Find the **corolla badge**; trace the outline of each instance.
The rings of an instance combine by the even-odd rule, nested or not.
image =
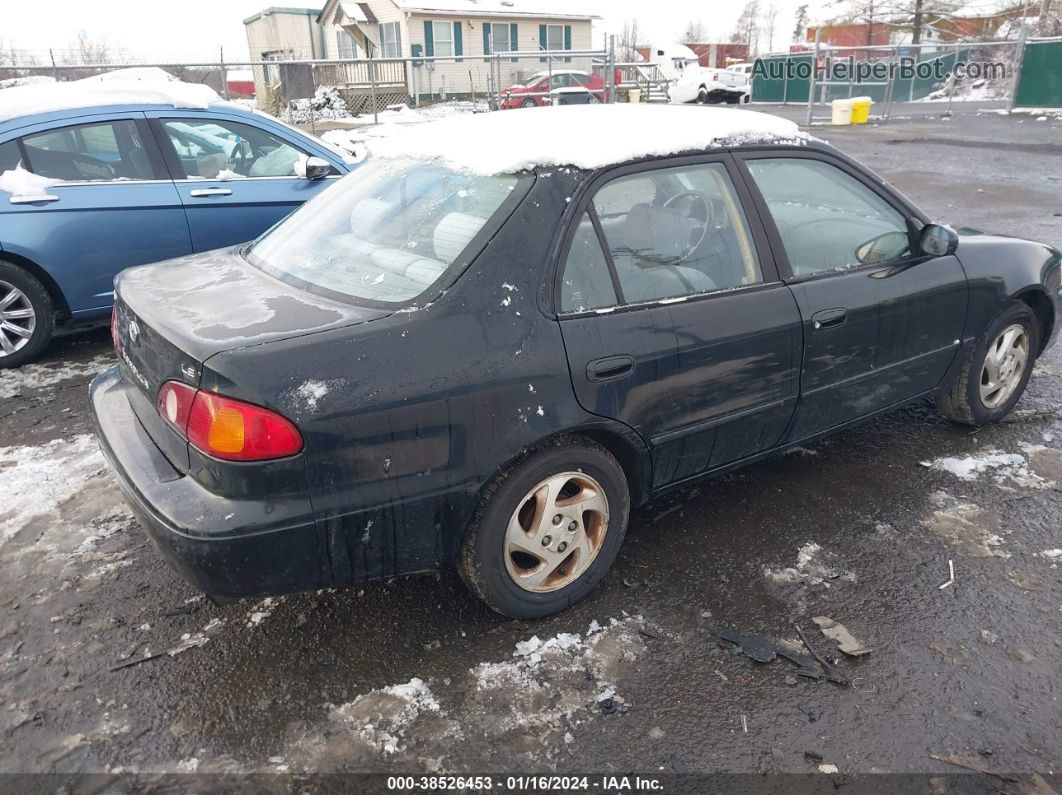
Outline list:
[[[131,341],[135,343],[140,335],[140,331],[138,323],[134,320],[129,323],[128,327],[128,331],[129,335]]]

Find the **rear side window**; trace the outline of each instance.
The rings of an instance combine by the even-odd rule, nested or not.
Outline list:
[[[150,180],[154,178],[153,170],[137,126],[132,120],[115,121],[66,127],[23,137],[23,142],[28,162],[22,165],[41,176],[68,181]]]
[[[255,126],[232,121],[200,118],[165,119],[163,128],[179,159],[186,177],[190,179],[233,179],[251,177],[297,177],[296,164],[306,153],[274,135]]]
[[[749,285],[764,280],[747,222],[724,164],[709,163],[643,172],[608,183],[594,196],[593,205],[601,224],[625,303],[635,303],[676,298]]]
[[[771,213],[783,242],[794,277],[898,260],[910,254],[907,225],[903,216],[870,188],[838,167],[821,161],[803,158],[771,158],[747,162],[750,171]]]
[[[21,157],[19,149],[16,141],[9,141],[0,144],[0,172],[15,169],[19,164]]]
[[[618,303],[608,264],[589,215],[584,213],[569,250],[564,269],[561,286],[561,313],[580,312],[610,307]]]

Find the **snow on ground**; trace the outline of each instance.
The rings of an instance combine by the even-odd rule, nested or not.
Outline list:
[[[157,83],[180,82],[179,78],[161,68],[152,66],[141,66],[113,70],[81,79],[78,83],[144,82]]]
[[[964,556],[974,558],[1010,558],[1010,553],[1001,549],[1005,541],[1005,536],[998,513],[938,490],[929,497],[934,509],[930,516],[922,521],[923,526],[940,537]]]
[[[59,82],[47,85],[24,85],[0,91],[0,122],[23,116],[65,110],[129,104],[164,105],[176,107],[205,109],[211,104],[221,101],[219,95],[207,85],[180,82],[127,80]]]
[[[947,472],[961,480],[969,482],[978,480],[984,474],[991,473],[996,484],[1005,487],[1017,486],[1021,488],[1036,489],[1051,488],[1054,484],[1031,470],[1026,455],[990,450],[979,454],[962,457],[942,457],[926,462],[922,465],[935,470]],[[1046,451],[1047,447],[1024,445],[1025,452],[1030,455]]]
[[[407,729],[423,712],[440,712],[440,705],[427,685],[420,678],[413,678],[406,684],[391,686],[371,691],[348,703],[335,708],[329,716],[331,720],[352,731],[376,751],[391,754],[404,749],[401,745]]]
[[[0,399],[7,399],[24,394],[26,390],[37,390],[53,386],[66,380],[91,376],[114,364],[113,357],[100,355],[87,362],[75,362],[56,365],[48,364],[28,364],[17,368],[0,371]]]
[[[34,75],[32,76],[16,77],[0,80],[0,89],[12,88],[19,86],[39,85],[56,82],[54,76]]]
[[[21,446],[0,448],[0,493],[5,496],[0,504],[0,542],[7,541],[32,521],[54,511],[90,480],[105,470],[105,462],[93,434],[83,434],[68,440],[56,440],[37,447]]]
[[[797,558],[794,566],[778,568],[764,566],[763,571],[766,578],[778,584],[803,583],[814,585],[829,585],[828,581],[841,579],[852,583],[857,579],[853,573],[839,570],[821,561],[822,547],[814,542],[807,542],[797,550]]]
[[[320,137],[334,146],[363,157],[367,146],[375,139],[388,137],[395,132],[399,125],[415,124],[447,118],[458,115],[488,112],[488,107],[485,102],[454,101],[434,104],[416,109],[403,105],[397,108],[381,111],[375,116],[370,113],[335,120],[344,126],[340,129],[334,129],[323,133]]]

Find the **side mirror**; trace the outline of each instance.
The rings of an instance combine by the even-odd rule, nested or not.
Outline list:
[[[311,156],[305,160],[305,172],[303,176],[307,179],[312,180],[317,180],[322,179],[330,174],[332,170],[331,165],[323,159],[315,156]]]
[[[857,260],[860,264],[884,264],[901,258],[909,251],[910,241],[906,234],[896,231],[890,231],[864,242],[857,248],[855,253]]]
[[[921,230],[920,244],[923,254],[935,257],[951,255],[957,250],[959,239],[957,233],[951,228],[945,225],[930,223]]]

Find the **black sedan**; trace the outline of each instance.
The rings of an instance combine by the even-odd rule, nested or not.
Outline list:
[[[209,595],[234,598],[324,587],[452,565],[492,608],[512,617],[541,617],[582,599],[608,571],[622,543],[631,507],[700,477],[722,473],[929,396],[949,418],[975,426],[998,421],[1019,401],[1037,358],[1053,340],[1060,306],[1060,253],[1050,246],[937,225],[879,178],[826,144],[780,132],[778,120],[739,110],[597,107],[545,109],[511,123],[498,113],[463,121],[463,140],[440,128],[423,131],[435,145],[379,155],[250,245],[127,270],[117,279],[113,331],[121,363],[92,383],[92,401],[100,442],[145,528],[175,569]],[[485,140],[497,148],[503,122],[515,140],[504,142],[526,158],[552,136],[561,152],[536,165],[484,151],[482,169],[473,150]],[[645,135],[647,112],[659,134]]]

